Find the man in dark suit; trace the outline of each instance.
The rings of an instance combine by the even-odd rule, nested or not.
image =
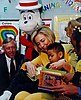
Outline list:
[[[24,56],[18,52],[17,52],[16,48],[16,44],[15,40],[10,37],[10,38],[5,39],[3,42],[2,48],[3,46],[4,53],[0,54],[0,95],[2,95],[5,90],[9,87],[10,83],[14,77],[18,70],[20,63],[21,65],[21,60],[23,60]],[[11,58],[13,58],[14,72],[11,73],[11,67],[10,62],[11,64]],[[13,76],[10,75],[13,73]]]

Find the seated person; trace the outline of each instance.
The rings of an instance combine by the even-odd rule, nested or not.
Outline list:
[[[9,94],[9,92],[7,91],[5,91],[9,86],[12,80],[15,76],[15,75],[17,72],[19,68],[19,66],[24,58],[24,55],[20,54],[16,49],[16,43],[15,39],[14,39],[10,37],[8,38],[6,38],[3,42],[2,47],[4,52],[1,54],[0,55],[0,95],[4,94],[3,93],[7,94],[5,93]],[[12,61],[13,58],[13,63]]]
[[[32,42],[34,45],[35,51],[36,49],[39,53],[39,56],[30,62],[26,62],[22,65],[21,70],[22,68],[25,72],[27,70],[29,72],[30,76],[33,76],[36,72],[36,67],[41,66],[41,65],[45,66],[50,62],[48,58],[47,52],[47,48],[50,44],[55,42],[55,38],[54,34],[48,27],[44,26],[43,26],[41,27],[40,27],[32,32],[31,38]],[[65,56],[66,62],[63,60],[59,63],[62,64],[69,66],[68,68],[71,68],[67,70],[72,73],[74,72],[73,66],[69,64],[69,61],[68,56],[66,53]]]

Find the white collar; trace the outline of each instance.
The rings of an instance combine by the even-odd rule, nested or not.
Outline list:
[[[11,61],[11,58],[10,58],[5,54],[6,59],[9,61]]]

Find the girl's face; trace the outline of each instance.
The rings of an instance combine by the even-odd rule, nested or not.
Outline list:
[[[51,42],[44,34],[40,33],[36,35],[38,36],[35,37],[35,41],[39,49],[41,49],[43,51],[47,52],[47,48],[50,43],[51,45]]]
[[[47,51],[48,57],[51,63],[56,62],[62,58],[61,55],[63,53],[57,52],[55,51],[57,50],[51,49],[53,50],[49,50]]]

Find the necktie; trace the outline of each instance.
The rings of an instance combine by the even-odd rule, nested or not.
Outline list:
[[[15,68],[14,64],[13,59],[11,59],[10,68],[10,78],[12,79],[14,77],[15,73]]]

